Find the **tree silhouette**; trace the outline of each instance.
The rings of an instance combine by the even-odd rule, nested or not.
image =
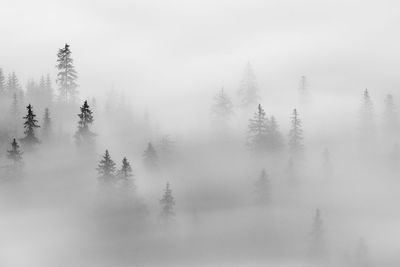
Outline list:
[[[160,201],[161,207],[161,212],[160,214],[161,218],[167,221],[171,221],[174,217],[175,215],[174,211],[175,201],[172,195],[172,191],[170,188],[170,184],[167,182],[163,197],[162,198]]]
[[[213,126],[218,130],[216,131],[224,131],[228,129],[230,120],[233,114],[233,106],[232,102],[230,98],[225,92],[223,88],[219,91],[219,92],[214,98],[214,102],[211,108]]]
[[[74,103],[76,100],[77,91],[76,89],[78,85],[76,84],[77,78],[77,74],[74,67],[69,44],[65,44],[64,48],[59,49],[57,55],[57,64],[56,66],[58,70],[57,78],[57,82],[59,86],[60,93],[59,98],[62,102],[67,103]]]
[[[131,166],[128,160],[127,160],[125,156],[122,161],[122,165],[120,170],[118,170],[117,175],[120,181],[120,187],[125,191],[135,190],[137,188],[136,187],[132,178],[134,176],[133,173]]]
[[[362,142],[371,142],[373,138],[374,140],[376,129],[375,130],[374,116],[374,111],[373,104],[370,97],[369,93],[367,89],[366,88],[363,94],[362,102],[360,110],[360,117],[359,126],[360,138]]]
[[[268,148],[269,122],[264,110],[259,103],[257,110],[254,114],[252,119],[250,119],[248,129],[248,133],[247,144],[249,148],[253,151],[258,152],[266,152]]]
[[[292,153],[297,153],[302,151],[303,149],[303,143],[302,145],[303,135],[302,124],[297,111],[298,110],[294,109],[292,114],[291,121],[291,127],[289,131],[289,148]]]
[[[45,110],[42,127],[42,139],[45,140],[49,140],[50,136],[51,138],[52,130],[52,124],[50,116],[50,113],[48,108],[45,108]]]
[[[15,138],[14,138],[11,144],[11,150],[8,150],[7,153],[7,158],[11,160],[15,166],[21,163],[22,161],[22,154],[24,154],[20,151],[20,147],[18,143]]]
[[[103,183],[111,183],[115,181],[115,163],[112,159],[107,149],[104,155],[100,161],[98,166],[97,169],[99,176],[99,181]]]
[[[152,170],[157,169],[158,167],[158,156],[156,151],[151,143],[149,141],[147,148],[144,153],[143,156],[144,163],[147,169]]]
[[[257,86],[256,77],[254,73],[253,69],[250,63],[247,63],[246,67],[245,68],[239,91],[238,93],[241,98],[242,106],[246,107],[250,107],[254,105],[260,100],[259,91]]]
[[[270,183],[269,178],[265,170],[263,168],[259,177],[255,183],[255,191],[256,203],[259,204],[264,205],[269,203],[270,199]]]
[[[279,127],[277,122],[274,116],[271,116],[269,120],[268,142],[268,144],[269,148],[273,151],[278,151],[282,149],[284,145],[283,140],[283,138],[279,130]]]
[[[38,122],[35,118],[36,116],[33,111],[31,104],[30,104],[26,107],[27,109],[27,115],[22,119],[25,119],[24,126],[25,132],[24,130],[25,137],[21,138],[20,141],[25,145],[28,147],[32,147],[34,144],[38,144],[40,140],[36,137],[35,133],[35,129],[41,127],[37,124]]]
[[[87,147],[90,146],[94,145],[94,139],[95,135],[92,131],[91,133],[89,126],[93,123],[93,116],[89,106],[86,100],[85,99],[84,103],[80,109],[81,112],[78,115],[79,119],[78,123],[78,127],[77,131],[74,136],[75,138],[76,143],[79,147],[82,145]]]
[[[318,259],[319,259],[323,258],[325,251],[324,237],[323,224],[321,213],[319,209],[317,209],[315,213],[311,232],[310,233],[310,253],[311,257]]]

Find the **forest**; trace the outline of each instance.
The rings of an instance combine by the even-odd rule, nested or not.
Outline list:
[[[396,213],[398,200],[400,151],[397,142],[400,130],[395,97],[388,93],[384,99],[375,99],[368,89],[360,88],[353,114],[343,107],[346,117],[324,113],[324,121],[316,115],[321,109],[319,96],[314,93],[306,76],[300,76],[292,94],[297,100],[296,105],[271,108],[263,101],[255,72],[250,62],[243,65],[242,77],[237,78],[238,90],[215,89],[208,106],[204,106],[202,115],[208,118],[207,127],[196,132],[186,131],[170,133],[161,129],[149,111],[134,113],[129,103],[113,90],[102,103],[94,95],[83,100],[79,93],[79,81],[70,44],[65,44],[54,55],[56,78],[44,73],[39,79],[29,79],[24,87],[14,71],[0,70],[1,119],[0,123],[1,173],[0,201],[1,223],[0,266],[397,266],[400,262],[398,255],[400,244],[396,234],[399,217]],[[374,108],[375,101],[384,103],[381,109]]]

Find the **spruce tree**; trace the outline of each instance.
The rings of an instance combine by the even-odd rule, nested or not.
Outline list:
[[[261,172],[261,174],[255,183],[255,191],[256,203],[259,204],[264,205],[269,203],[270,199],[270,183],[269,178],[264,168]]]
[[[78,87],[77,83],[77,73],[75,70],[71,53],[70,46],[67,44],[65,44],[64,48],[59,49],[57,55],[57,64],[56,66],[58,70],[57,78],[57,82],[59,86],[59,90],[60,92],[59,97],[62,102],[67,103],[75,103],[76,99],[77,92],[76,88]]]
[[[22,90],[17,77],[15,73],[16,72],[12,72],[8,77],[7,83],[6,86],[8,95],[12,96],[15,92],[16,93],[18,97],[22,92]]]
[[[115,181],[115,163],[112,159],[107,149],[104,155],[100,161],[98,166],[97,169],[99,176],[99,181],[105,183],[110,183]]]
[[[11,144],[11,150],[8,150],[7,153],[7,158],[11,160],[15,166],[22,163],[22,154],[24,154],[20,151],[20,147],[18,143],[15,138],[14,138]]]
[[[323,223],[321,213],[319,209],[317,209],[315,213],[311,232],[310,233],[310,254],[313,258],[320,259],[324,256],[325,248],[324,242],[324,238]]]
[[[258,106],[257,112],[254,113],[253,118],[249,120],[248,133],[247,144],[249,148],[253,151],[258,152],[266,152],[268,148],[269,123],[268,118],[267,118],[264,110],[260,104]]]
[[[225,93],[223,87],[218,94],[214,97],[214,102],[211,108],[212,118],[213,123],[214,127],[216,127],[218,131],[224,131],[228,129],[230,120],[233,114],[233,105],[231,100],[229,96]]]
[[[95,135],[92,131],[91,133],[89,126],[93,123],[93,116],[87,101],[84,101],[84,103],[80,109],[80,114],[78,114],[79,119],[77,132],[74,135],[76,143],[79,147],[84,146],[89,147],[87,146],[92,146],[94,143],[94,139]]]
[[[26,107],[27,109],[27,115],[22,119],[25,119],[24,126],[25,132],[24,130],[25,137],[21,138],[20,141],[25,145],[28,147],[32,147],[34,145],[39,143],[39,139],[36,137],[35,133],[35,129],[41,127],[37,124],[38,122],[35,118],[36,116],[33,111],[31,104],[30,104]]]
[[[125,156],[122,161],[122,165],[120,170],[117,171],[118,175],[117,175],[120,181],[120,185],[123,190],[127,191],[131,190],[135,190],[136,186],[135,188],[134,182],[132,178],[134,176],[133,173],[131,166],[128,160],[127,160]]]
[[[147,148],[144,153],[143,156],[144,163],[147,169],[152,170],[154,170],[158,168],[158,156],[156,151],[151,143],[149,141]]]
[[[163,197],[162,198],[160,201],[161,207],[161,212],[160,214],[161,218],[167,221],[171,221],[174,217],[175,215],[174,210],[175,202],[174,198],[172,194],[172,190],[170,188],[170,184],[167,182]]]
[[[3,73],[3,71],[0,67],[0,96],[2,96],[6,94],[6,86],[5,77]]]
[[[52,121],[51,123],[50,113],[48,108],[45,108],[44,116],[43,120],[42,129],[42,136],[43,140],[49,140],[51,136],[52,132]]]
[[[277,122],[274,116],[271,116],[269,122],[268,142],[270,147],[272,151],[278,151],[282,149],[284,145],[283,140],[283,138],[279,130],[279,127]]]
[[[256,80],[256,77],[250,63],[249,62],[246,66],[240,86],[239,92],[238,92],[240,97],[241,97],[242,106],[245,107],[249,107],[253,106],[260,100],[259,91]]]
[[[292,114],[291,123],[291,127],[289,133],[289,148],[292,153],[297,153],[302,151],[303,149],[303,143],[302,145],[303,135],[302,124],[297,111],[298,110],[294,109]]]

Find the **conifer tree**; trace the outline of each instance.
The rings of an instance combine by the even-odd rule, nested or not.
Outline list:
[[[0,67],[0,96],[2,96],[6,94],[6,86],[5,77],[3,73],[3,71]]]
[[[42,129],[42,136],[43,140],[49,140],[52,134],[52,124],[50,116],[50,113],[48,108],[45,108],[44,116],[43,120]]]
[[[250,63],[248,63],[245,68],[245,69],[238,94],[241,98],[242,106],[245,107],[251,107],[255,105],[260,99],[258,85],[257,87],[256,77]]]
[[[11,144],[11,150],[8,150],[7,153],[7,158],[11,160],[15,166],[22,163],[22,154],[24,154],[20,151],[20,147],[18,143],[15,138],[14,138]]]
[[[282,149],[284,145],[283,140],[283,138],[279,130],[279,127],[277,122],[274,116],[271,116],[269,122],[269,133],[268,131],[269,147],[270,147],[272,151],[278,151]]]
[[[270,199],[270,183],[269,178],[265,170],[266,169],[263,169],[258,179],[255,183],[255,187],[256,201],[259,204],[264,205],[269,203]]]
[[[320,210],[318,208],[315,213],[314,219],[311,232],[310,233],[310,255],[314,258],[321,259],[324,255],[325,250],[324,239],[323,223]]]
[[[88,146],[92,146],[94,143],[94,138],[95,134],[91,131],[89,127],[93,122],[93,116],[87,101],[84,101],[84,103],[80,109],[80,114],[78,114],[79,119],[77,132],[74,135],[76,143],[80,148],[81,145]]]
[[[297,111],[298,110],[294,109],[292,114],[291,123],[291,127],[289,133],[289,148],[292,153],[297,153],[302,151],[303,149],[303,143],[302,145],[303,135],[302,124]]]
[[[122,161],[122,165],[120,170],[118,170],[118,178],[119,178],[121,182],[120,185],[123,190],[127,191],[131,190],[135,190],[136,186],[135,188],[134,182],[132,178],[134,176],[133,173],[131,166],[128,160],[127,160],[125,156]]]
[[[214,102],[211,108],[212,116],[214,127],[217,127],[218,130],[227,130],[229,127],[229,123],[231,118],[233,114],[233,106],[232,102],[230,98],[225,92],[223,88],[222,88],[218,94],[214,97]]]
[[[396,135],[399,130],[399,123],[396,104],[394,103],[394,99],[392,95],[388,94],[385,99],[384,112],[384,120],[383,125],[385,133],[389,135]]]
[[[175,202],[174,198],[172,194],[172,190],[170,188],[170,184],[167,182],[163,197],[162,198],[160,201],[161,207],[161,212],[160,214],[161,218],[167,221],[171,221],[174,217],[175,215],[174,210]]]
[[[374,113],[373,104],[370,97],[369,93],[367,89],[365,89],[360,110],[360,119],[359,128],[361,141],[371,141],[375,136],[375,132]]]
[[[21,139],[20,139],[22,143],[28,147],[32,147],[34,145],[39,143],[39,139],[36,137],[35,133],[35,129],[41,127],[37,124],[38,122],[35,118],[36,116],[33,111],[31,104],[30,104],[26,107],[27,109],[27,115],[22,119],[25,119],[24,126],[25,131],[24,132],[25,136]]]
[[[99,181],[105,183],[110,183],[115,181],[115,163],[112,159],[107,149],[104,155],[100,161],[98,166],[97,169],[99,176]]]
[[[62,102],[67,103],[75,103],[76,99],[77,91],[76,89],[78,86],[76,82],[77,80],[77,73],[74,66],[73,61],[71,54],[70,46],[67,44],[65,44],[64,48],[59,49],[57,55],[57,64],[56,66],[58,70],[57,79],[57,84],[58,82],[60,92],[59,97]]]
[[[269,122],[264,110],[260,104],[258,106],[257,112],[255,112],[252,119],[250,119],[248,129],[248,135],[247,144],[249,148],[253,151],[258,152],[265,152],[268,148]]]
[[[10,125],[12,133],[14,136],[18,136],[18,132],[20,120],[20,107],[17,96],[17,93],[13,93],[12,98],[11,108],[10,110],[11,116],[11,120]]]
[[[151,143],[149,141],[147,148],[144,153],[143,156],[144,163],[147,169],[152,170],[157,169],[158,167],[158,156],[156,151]]]
[[[8,77],[7,83],[6,88],[7,86],[7,91],[8,95],[12,95],[15,93],[16,93],[18,97],[22,92],[22,90],[17,77],[15,73],[16,72],[12,72]]]

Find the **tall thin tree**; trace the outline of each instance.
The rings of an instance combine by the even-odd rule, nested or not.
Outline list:
[[[67,43],[63,48],[59,49],[57,55],[57,64],[56,66],[58,70],[57,78],[57,82],[59,86],[60,93],[59,97],[62,102],[67,103],[73,103],[76,101],[77,89],[78,85],[77,84],[77,73],[74,66],[73,61],[71,54],[70,46]]]
[[[25,136],[19,140],[23,143],[22,144],[27,146],[28,148],[40,142],[35,133],[35,129],[41,127],[37,124],[38,122],[35,118],[36,116],[33,111],[33,108],[30,103],[26,108],[27,108],[27,115],[22,119],[25,119],[24,126],[25,131],[24,132]]]
[[[296,109],[294,109],[292,114],[291,121],[291,127],[289,131],[289,148],[292,153],[298,153],[302,151],[303,149],[303,142],[302,144],[303,137],[303,133],[301,119],[300,121],[299,115]]]
[[[79,147],[84,146],[86,147],[94,145],[94,140],[95,134],[91,131],[89,127],[93,122],[94,119],[92,113],[88,104],[85,100],[84,103],[80,108],[80,112],[81,111],[78,115],[79,119],[78,124],[78,128],[74,136],[75,138],[76,143]]]

